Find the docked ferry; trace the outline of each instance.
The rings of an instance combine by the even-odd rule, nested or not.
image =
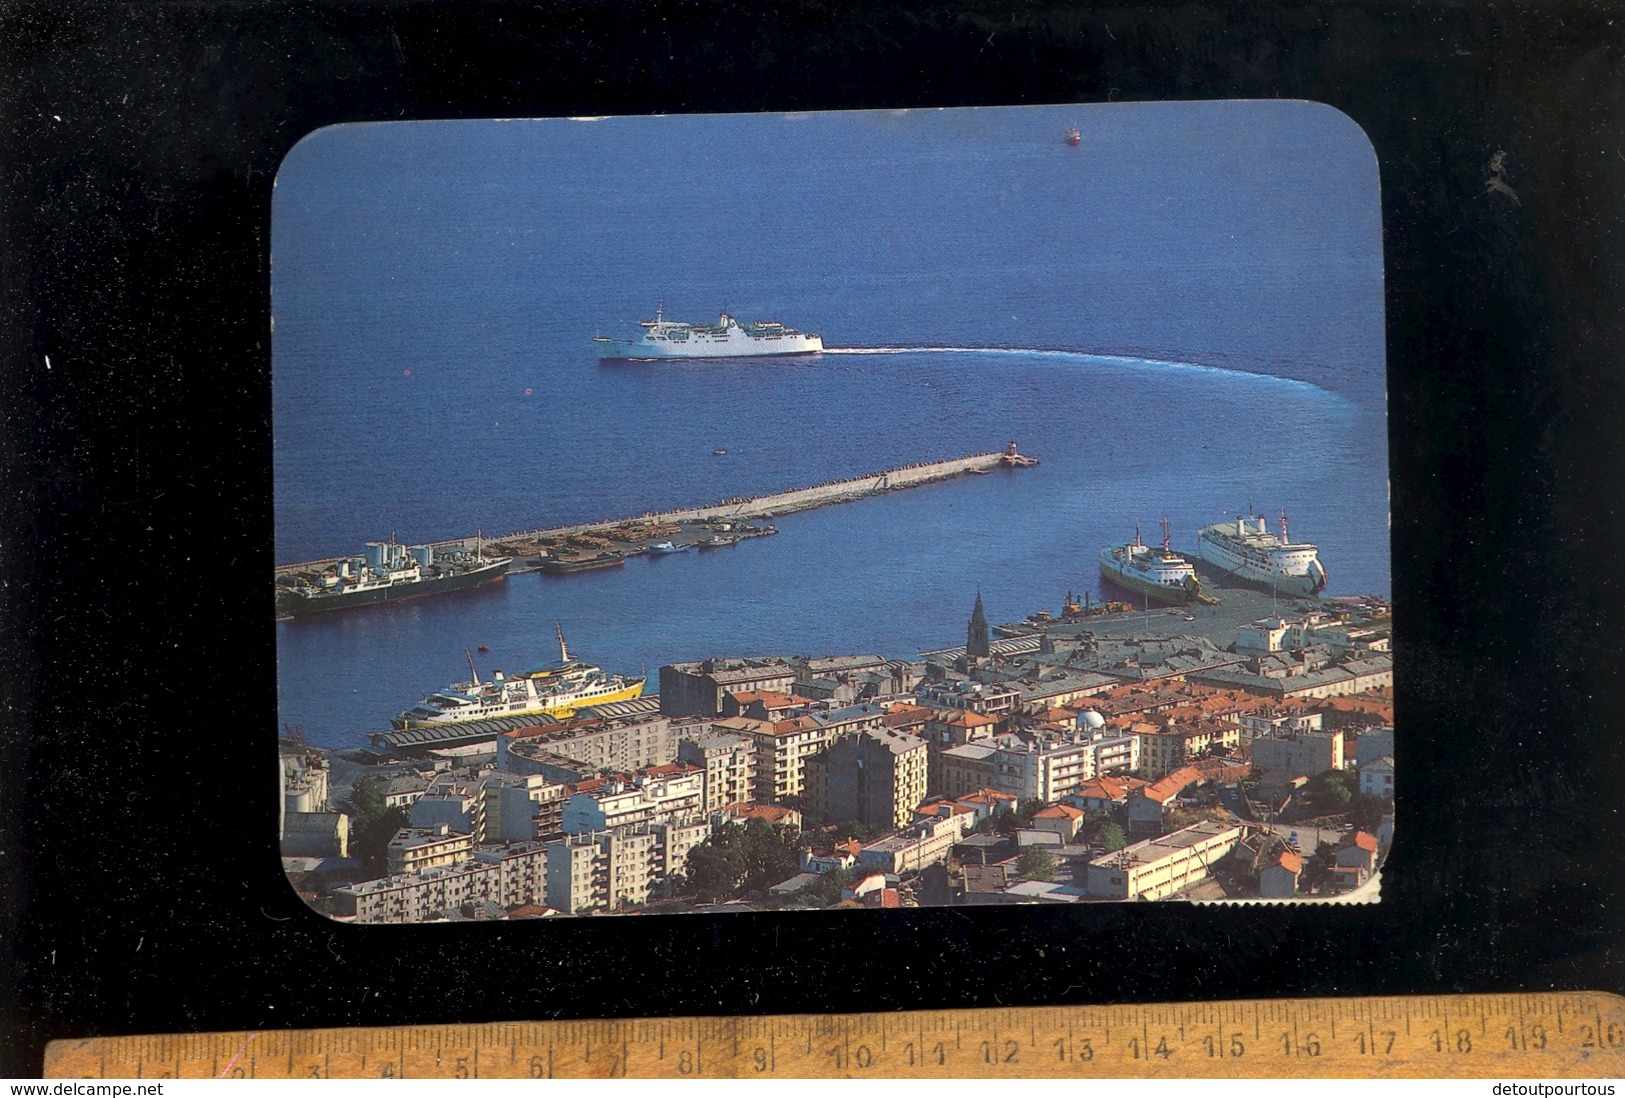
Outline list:
[[[486,556],[480,540],[473,551],[437,549],[429,545],[401,545],[395,542],[367,542],[362,556],[338,560],[317,573],[298,573],[283,577],[276,584],[276,601],[278,614],[299,615],[343,609],[467,589],[504,579],[512,558]]]
[[[1163,538],[1160,550],[1144,545],[1137,522],[1133,543],[1105,548],[1100,555],[1100,569],[1105,578],[1118,585],[1141,594],[1160,605],[1182,605],[1203,599],[1200,581],[1192,564],[1169,548],[1168,522],[1165,517],[1162,521]]]
[[[571,657],[561,626],[556,625],[560,654],[559,660],[510,678],[501,671],[492,671],[489,679],[482,682],[469,656],[470,680],[436,691],[391,721],[393,728],[400,730],[506,717],[544,716],[563,720],[584,706],[635,699],[642,695],[647,678],[632,679],[606,673],[600,668]]]
[[[1280,516],[1279,535],[1270,533],[1263,516],[1237,517],[1234,523],[1222,523],[1204,528],[1199,534],[1198,545],[1202,559],[1228,573],[1251,584],[1289,596],[1306,597],[1316,595],[1326,586],[1327,574],[1318,557],[1318,547],[1308,543],[1291,543],[1289,536],[1287,515],[1283,509]]]
[[[817,354],[824,349],[821,336],[802,332],[775,321],[741,322],[724,311],[714,326],[664,320],[662,306],[654,319],[639,322],[645,333],[637,341],[594,336],[600,359],[608,360],[648,360],[677,358],[694,359]]]

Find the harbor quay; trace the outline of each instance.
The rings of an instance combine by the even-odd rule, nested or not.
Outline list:
[[[526,530],[498,536],[473,535],[425,543],[436,556],[469,554],[483,547],[509,547],[519,553],[510,572],[538,568],[547,557],[601,553],[606,564],[610,558],[643,553],[656,546],[719,545],[777,532],[770,526],[752,525],[755,521],[974,474],[986,474],[1001,468],[1022,468],[1037,465],[1037,460],[1019,453],[1013,441],[1005,449],[938,461],[927,461],[763,495],[725,499],[706,505],[646,513],[637,516]],[[278,578],[299,573],[319,573],[349,558],[334,557],[277,566],[275,573]]]

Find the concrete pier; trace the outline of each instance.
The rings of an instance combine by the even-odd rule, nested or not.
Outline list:
[[[1005,451],[980,453],[942,461],[921,463],[767,495],[733,498],[702,506],[683,508],[634,516],[483,537],[486,545],[508,542],[530,543],[581,534],[602,535],[619,527],[696,522],[730,523],[777,516],[972,474],[989,472],[999,468],[1019,468],[1038,463],[1016,453],[1013,442]],[[319,571],[345,557],[277,566],[277,575],[302,571]],[[475,535],[428,543],[437,550],[472,550],[476,544]]]

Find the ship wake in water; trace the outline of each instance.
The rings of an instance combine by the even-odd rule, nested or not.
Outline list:
[[[919,354],[943,354],[1056,359],[1084,364],[1095,363],[1142,369],[1184,371],[1266,381],[1331,395],[1328,391],[1312,383],[1296,379],[1196,363],[1047,348],[940,346],[824,347],[822,354],[861,356]]]

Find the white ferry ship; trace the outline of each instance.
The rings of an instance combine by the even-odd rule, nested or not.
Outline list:
[[[1199,535],[1199,551],[1203,560],[1245,581],[1285,595],[1306,597],[1317,594],[1326,587],[1327,573],[1318,559],[1318,549],[1314,544],[1289,542],[1287,514],[1282,510],[1279,536],[1268,532],[1266,520],[1262,516],[1238,517],[1234,523],[1222,523],[1204,528]]]
[[[639,340],[626,340],[600,336],[593,337],[601,359],[620,360],[651,360],[655,359],[749,357],[817,354],[823,350],[822,338],[816,334],[807,334],[774,321],[742,322],[723,311],[716,325],[700,325],[664,320],[662,306],[654,319],[639,322],[645,333]]]
[[[640,698],[646,683],[646,677],[634,680],[618,675],[608,675],[599,667],[577,660],[570,655],[561,626],[556,625],[561,659],[510,679],[502,671],[493,671],[489,680],[481,681],[469,656],[471,679],[432,694],[390,722],[398,730],[515,716],[544,716],[563,719],[585,706]]]
[[[1134,541],[1125,545],[1108,547],[1100,553],[1101,574],[1113,583],[1144,595],[1150,600],[1160,605],[1180,605],[1204,600],[1200,582],[1193,565],[1182,556],[1172,552],[1169,546],[1168,522],[1165,517],[1162,521],[1163,537],[1160,551],[1145,545],[1141,539],[1139,525],[1136,521]]]

